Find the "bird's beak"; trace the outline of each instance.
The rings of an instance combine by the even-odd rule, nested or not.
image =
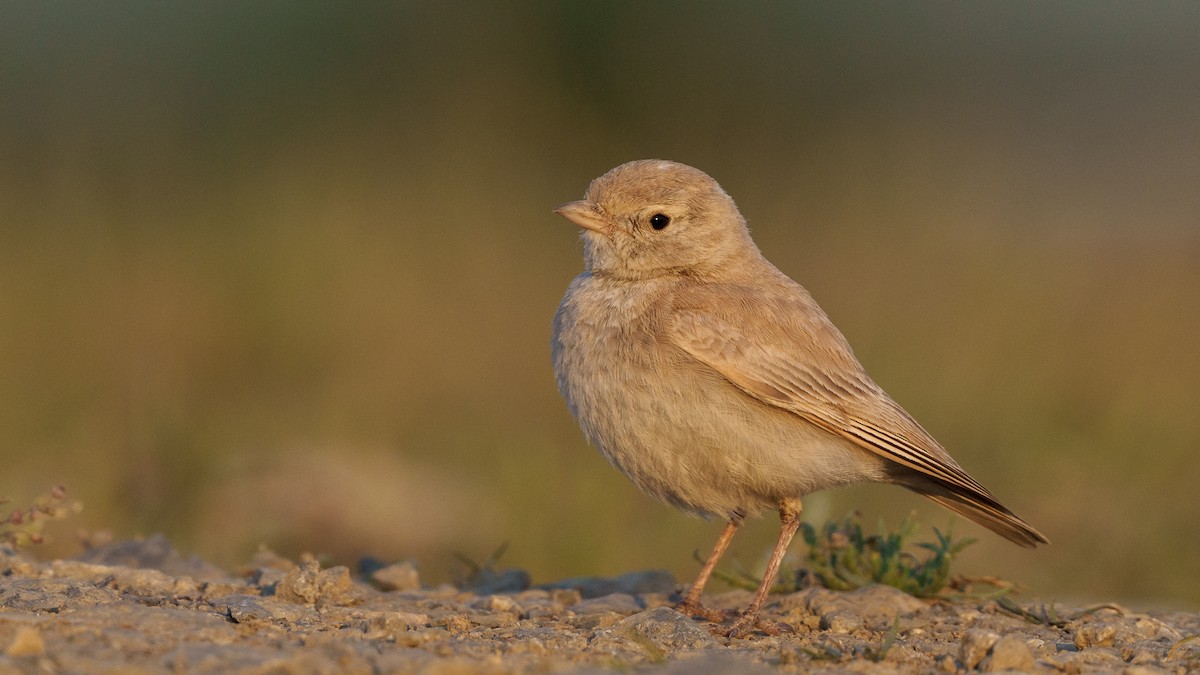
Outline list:
[[[607,234],[610,228],[606,219],[594,203],[586,200],[567,202],[557,207],[554,211],[580,227],[602,234]]]

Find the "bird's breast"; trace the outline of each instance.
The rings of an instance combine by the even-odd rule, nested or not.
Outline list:
[[[553,358],[559,388],[589,441],[645,493],[696,514],[724,517],[774,507],[780,498],[800,496],[810,491],[851,481],[862,452],[791,414],[750,397],[711,368],[693,358],[666,338],[665,310],[670,304],[663,288],[627,288],[582,276],[568,289],[554,321]]]

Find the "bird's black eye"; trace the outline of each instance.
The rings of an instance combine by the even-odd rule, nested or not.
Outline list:
[[[667,215],[660,213],[655,213],[649,220],[652,228],[656,230],[661,230],[665,228],[670,224],[671,220]]]

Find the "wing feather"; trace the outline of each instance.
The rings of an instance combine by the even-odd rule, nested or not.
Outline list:
[[[841,372],[831,373],[816,363],[817,346],[786,339],[786,333],[775,326],[768,333],[771,341],[764,343],[759,334],[751,341],[742,328],[717,316],[700,311],[682,311],[675,314],[672,338],[684,351],[713,368],[740,388],[762,401],[789,411],[830,432],[848,439],[891,460],[943,481],[990,496],[987,490],[963,471],[930,435],[864,373],[851,354],[843,354],[833,362]]]
[[[780,297],[768,297],[757,303],[747,303],[743,290],[730,292],[726,299],[709,288],[704,298],[684,298],[673,310],[667,338],[688,354],[712,368],[748,394],[765,403],[789,411],[821,429],[851,441],[911,471],[898,470],[903,484],[985,525],[1016,542],[1028,546],[1047,540],[1001,505],[989,491],[966,473],[930,434],[868,377],[841,335],[802,288],[796,286]],[[735,307],[739,320],[735,320],[730,309]]]

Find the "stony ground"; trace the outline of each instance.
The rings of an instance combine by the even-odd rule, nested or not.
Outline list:
[[[612,579],[575,579],[533,589],[521,571],[481,574],[470,588],[422,588],[416,570],[406,563],[376,568],[365,578],[354,578],[346,568],[320,569],[314,561],[293,563],[263,551],[243,569],[230,573],[177,554],[162,537],[95,548],[79,559],[44,562],[0,550],[0,673],[182,672],[209,673],[390,673],[567,672],[747,673],[824,670],[864,672],[1057,671],[1069,672],[1200,673],[1200,615],[1189,613],[1141,613],[1113,606],[1079,614],[1080,609],[1019,603],[1031,615],[1023,618],[991,601],[956,602],[919,600],[880,585],[846,593],[814,589],[771,599],[765,616],[791,628],[777,635],[755,634],[739,640],[719,636],[711,625],[682,616],[671,608],[679,584],[664,572],[635,573]],[[708,597],[709,605],[731,609],[746,605],[750,593],[738,591]]]

